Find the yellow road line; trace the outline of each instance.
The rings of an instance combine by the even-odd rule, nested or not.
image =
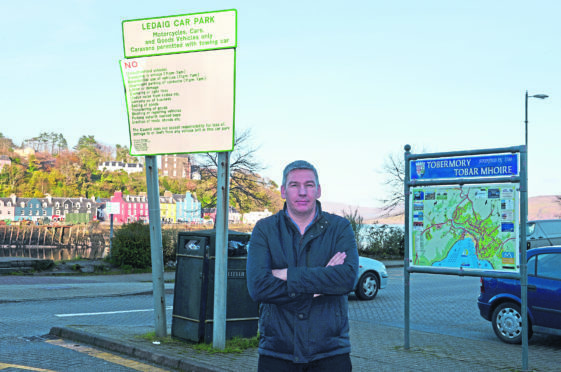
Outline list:
[[[51,370],[38,368],[26,366],[19,365],[13,364],[1,363],[0,361],[0,370],[10,368],[14,368],[26,370],[42,372],[56,372]]]
[[[67,343],[63,339],[46,340],[46,342],[50,344],[70,349],[100,359],[140,371],[153,372],[151,371],[160,372],[166,372],[167,370],[158,368],[154,366],[128,359],[106,352],[101,351],[87,346],[74,344],[75,343]]]

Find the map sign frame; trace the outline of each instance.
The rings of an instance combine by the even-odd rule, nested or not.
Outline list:
[[[409,213],[409,255],[411,267],[429,267],[437,269],[457,269],[469,271],[492,271],[514,273],[519,273],[520,268],[519,245],[519,188],[517,184],[500,183],[496,184],[447,185],[415,186],[410,188]]]

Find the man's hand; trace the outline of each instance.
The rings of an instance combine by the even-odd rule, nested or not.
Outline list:
[[[339,265],[343,264],[346,257],[346,253],[344,252],[337,252],[330,260],[327,264],[326,267]],[[287,281],[287,270],[286,268],[284,269],[273,269],[271,274],[275,277],[280,279],[284,281]],[[321,294],[314,294],[314,298],[315,297],[321,296]]]
[[[327,264],[326,267],[339,265],[344,263],[344,261],[346,257],[346,253],[344,252],[337,252],[330,260]],[[314,298],[322,295],[320,294],[314,294]]]
[[[330,260],[326,266],[326,267],[330,266],[334,266],[338,265],[343,264],[346,257],[346,253],[344,252],[337,252]]]
[[[273,276],[274,276],[284,281],[288,280],[287,279],[287,270],[286,268],[284,269],[273,269],[272,272]]]

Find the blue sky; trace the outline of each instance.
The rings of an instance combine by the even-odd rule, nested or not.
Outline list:
[[[529,195],[561,195],[561,173],[556,154],[561,132],[561,50],[559,46],[561,4],[557,1],[373,1],[321,2],[284,1],[272,4],[255,1],[49,1],[1,2],[3,34],[0,74],[3,89],[0,110],[3,118],[0,132],[17,143],[43,132],[61,132],[73,147],[81,135],[94,135],[98,141],[112,145],[129,145],[128,127],[123,86],[118,62],[123,56],[121,24],[122,20],[228,9],[238,9],[238,32],[236,106],[236,129],[252,129],[254,146],[259,146],[258,156],[267,167],[263,174],[280,183],[283,166],[294,159],[306,159],[317,165],[322,185],[322,200],[361,206],[377,206],[384,195],[382,165],[390,154],[402,155],[404,144],[411,144],[414,151],[436,152],[514,146],[524,143],[524,92],[549,94],[548,100],[529,100]]]

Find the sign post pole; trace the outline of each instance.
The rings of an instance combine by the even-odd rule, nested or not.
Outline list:
[[[526,228],[527,224],[528,200],[528,181],[527,146],[525,146],[521,152],[521,172],[520,195],[520,226],[521,224],[520,250],[521,300],[522,332],[522,362],[524,371],[528,371],[528,331],[527,298],[528,279],[527,274],[527,232]]]
[[[167,333],[166,313],[164,284],[163,253],[160,213],[158,172],[156,156],[145,156],[146,168],[146,179],[148,195],[150,237],[152,268],[153,294],[155,325],[155,332],[157,337],[166,337]]]
[[[228,233],[229,179],[229,158],[230,152],[219,152],[218,157],[217,190],[216,230],[216,248],[214,302],[213,327],[213,347],[219,349],[225,349],[226,325],[227,291]]]
[[[109,252],[110,256],[112,253],[112,245],[113,231],[114,219],[114,215],[112,214],[110,214],[110,231],[109,244],[110,242]]]
[[[406,350],[410,348],[410,274],[408,270],[409,264],[409,225],[407,221],[409,220],[409,186],[408,182],[404,182],[405,212],[405,231],[404,254],[404,347]],[[410,154],[411,146],[406,144],[404,148],[405,152],[405,180],[409,180],[410,176],[410,169],[408,165],[408,157]]]

